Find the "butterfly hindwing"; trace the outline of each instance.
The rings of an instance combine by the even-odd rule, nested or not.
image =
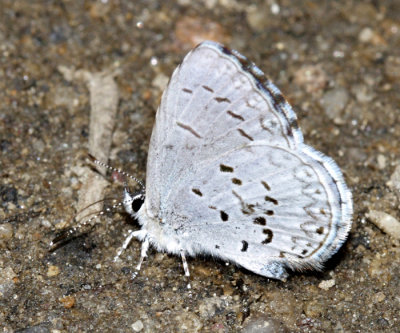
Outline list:
[[[279,147],[264,145],[252,145],[235,150],[199,165],[191,172],[183,173],[180,181],[167,199],[170,205],[162,214],[181,234],[182,242],[191,254],[205,253],[229,260],[260,274],[274,262],[293,268],[318,267],[319,257],[323,254],[337,251],[338,244],[332,244],[329,240],[347,232],[347,228],[338,228],[338,223],[341,219],[340,201],[331,199],[338,196],[338,189],[326,185],[332,179],[323,167],[309,165],[310,157]]]

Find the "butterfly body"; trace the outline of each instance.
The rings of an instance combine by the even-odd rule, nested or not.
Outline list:
[[[146,192],[143,205],[132,210],[133,195],[125,190],[124,203],[127,212],[137,218],[143,228],[133,236],[154,246],[157,250],[181,255],[185,262],[185,256],[208,255],[232,262],[260,275],[277,279],[286,279],[287,269],[300,270],[310,268],[317,269],[338,250],[346,238],[351,226],[352,200],[339,168],[333,160],[305,144],[294,113],[280,92],[257,67],[240,54],[213,42],[204,42],[188,54],[180,66],[176,69],[164,94],[156,118],[150,143],[147,167]]]

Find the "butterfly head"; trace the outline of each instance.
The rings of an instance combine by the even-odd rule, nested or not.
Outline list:
[[[123,202],[124,207],[127,213],[128,213],[132,216],[135,216],[136,214],[140,209],[145,199],[145,194],[144,190],[138,191],[140,192],[132,193],[130,192],[128,187],[124,187]]]

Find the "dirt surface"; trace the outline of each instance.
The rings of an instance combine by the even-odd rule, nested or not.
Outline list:
[[[400,325],[400,252],[399,246],[400,152],[400,1],[249,1],[229,0],[175,1],[34,1],[0,0],[0,326],[3,332],[198,332],[398,332]],[[68,78],[65,71],[114,72],[118,88],[119,100],[109,160],[112,164],[144,180],[149,137],[161,94],[173,70],[190,48],[204,39],[215,39],[240,51],[253,61],[277,84],[296,110],[306,142],[334,158],[341,167],[354,198],[354,222],[348,241],[322,273],[294,274],[285,282],[269,280],[231,265],[205,258],[189,259],[192,290],[187,290],[180,259],[151,250],[139,276],[131,282],[130,276],[139,256],[140,243],[134,241],[116,264],[112,260],[128,231],[138,226],[124,214],[107,214],[92,232],[69,242],[54,252],[49,252],[49,244],[59,229],[76,215],[79,194],[91,165],[86,161],[91,106],[89,90],[85,82]],[[108,197],[121,198],[121,186],[108,177]]]

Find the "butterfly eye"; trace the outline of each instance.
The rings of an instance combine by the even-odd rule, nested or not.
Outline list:
[[[134,196],[131,204],[133,212],[138,212],[144,202],[145,198],[144,194],[139,194],[135,196]]]

